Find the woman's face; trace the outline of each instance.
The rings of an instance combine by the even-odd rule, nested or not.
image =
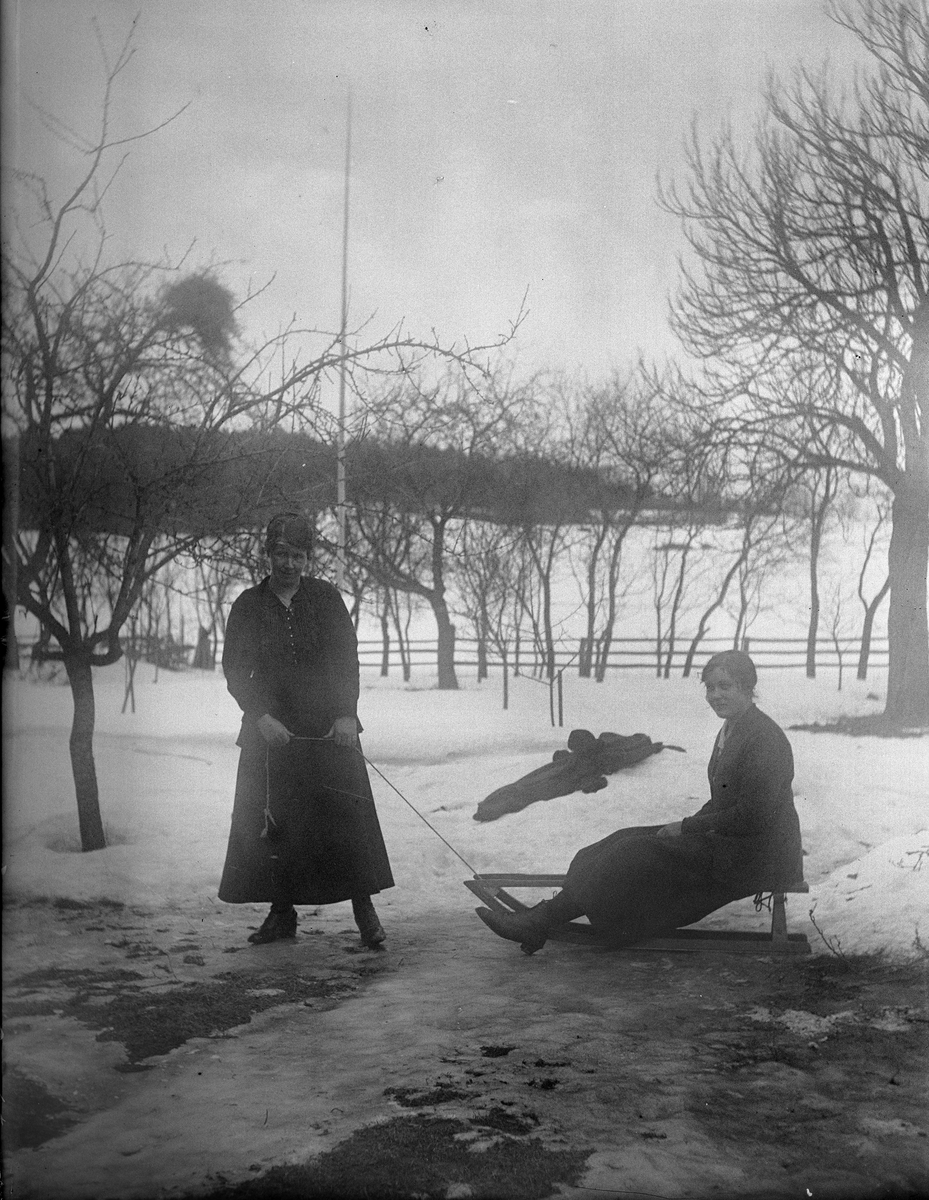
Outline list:
[[[308,564],[308,555],[306,551],[296,547],[285,541],[278,541],[271,550],[269,555],[271,564],[271,579],[274,586],[285,589],[297,586]]]
[[[705,681],[706,695],[707,702],[718,716],[724,719],[733,719],[743,714],[752,704],[751,689],[745,690],[724,670],[717,668],[710,672]]]

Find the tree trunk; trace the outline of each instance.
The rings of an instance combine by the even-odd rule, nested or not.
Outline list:
[[[551,582],[551,561],[549,558],[548,573],[541,579],[543,604],[544,656],[544,668],[545,677],[550,680],[554,679],[556,667],[552,609]]]
[[[828,511],[835,495],[836,488],[834,469],[830,466],[826,466],[822,481],[823,487],[822,496],[818,498],[818,481],[814,479],[810,503],[810,518],[811,522],[809,564],[810,590],[810,611],[807,636],[806,655],[806,676],[814,679],[816,675],[816,660],[817,640],[820,612],[820,601],[818,585],[818,564]]]
[[[137,630],[136,618],[134,617],[125,645],[124,656],[126,685],[121,713],[125,714],[127,707],[131,706],[131,713],[135,713],[134,675],[138,661]],[[214,663],[215,661],[215,644],[213,649]]]
[[[8,441],[7,460],[4,464],[3,553],[2,570],[4,598],[6,602],[5,629],[6,646],[4,662],[4,669],[19,671],[19,651],[16,633],[15,619],[18,587],[18,558],[15,541],[19,524],[19,477],[20,473],[19,436],[15,432]]]
[[[748,589],[747,573],[744,569],[739,571],[739,606],[733,638],[732,649],[738,649],[748,627],[748,612],[750,600]]]
[[[382,648],[380,673],[381,677],[387,677],[389,674],[390,656],[390,644],[389,611],[388,604],[386,598],[380,616]]]
[[[889,666],[885,715],[894,722],[911,726],[929,725],[929,630],[927,626],[927,572],[929,568],[929,488],[924,485],[915,487],[908,482],[896,494],[893,505],[893,525],[888,557],[890,592],[888,621]]]
[[[99,794],[93,752],[93,737],[95,722],[95,704],[91,664],[87,656],[65,656],[65,664],[72,693],[74,709],[69,745],[76,796],[82,852],[104,849],[106,844],[99,803]]]
[[[596,579],[599,557],[606,535],[606,519],[595,536],[588,563],[587,572],[586,621],[586,637],[582,639],[579,660],[579,676],[588,679],[592,672],[592,650],[595,640],[596,612]]]
[[[820,542],[819,536],[814,525],[814,530],[811,536],[809,563],[810,601],[806,648],[805,673],[808,678],[816,678],[816,655],[820,605],[818,585],[818,561]]]
[[[440,690],[458,690],[458,684],[455,668],[455,628],[451,621],[444,600],[433,600],[433,609],[437,623],[438,643],[437,652],[438,686]]]
[[[408,630],[405,630],[401,620],[399,609],[399,600],[395,594],[392,603],[395,630],[397,634],[398,650],[400,656],[403,682],[409,682],[411,678],[411,666],[407,636]]]
[[[677,620],[683,596],[687,562],[689,554],[689,546],[681,552],[681,561],[670,614],[667,637],[667,652],[662,676],[667,680],[670,676],[676,646],[677,630]]]
[[[216,665],[213,633],[212,629],[200,625],[198,631],[198,638],[191,667],[197,669],[213,671]]]
[[[865,680],[867,676],[870,651],[874,621],[879,607],[890,588],[890,580],[888,576],[881,588],[869,604],[865,605],[865,612],[863,621],[857,670],[857,679]]]
[[[614,539],[610,554],[607,595],[607,611],[601,636],[597,644],[596,655],[595,677],[597,682],[603,682],[606,676],[617,614],[617,590],[622,549],[629,524]]]
[[[682,676],[687,679],[692,671],[695,658],[702,640],[707,634],[711,618],[724,604],[730,585],[742,567],[748,560],[748,551],[751,547],[746,545],[746,536],[743,541],[739,556],[724,576],[716,596],[704,611],[699,620],[697,630],[686,653]]]

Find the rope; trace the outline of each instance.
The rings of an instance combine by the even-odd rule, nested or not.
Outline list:
[[[362,751],[358,746],[345,748],[354,750],[362,759],[408,806],[464,865],[474,875],[478,874],[476,869],[428,820]],[[265,838],[271,836],[271,826],[277,826],[270,808],[270,746],[267,746],[265,763],[266,781],[266,792],[264,813],[265,825],[260,837]],[[333,742],[331,737],[292,736],[291,741],[314,742]],[[369,798],[346,790],[328,787],[328,790],[366,802]]]
[[[360,749],[356,748],[362,758],[397,794],[412,810],[472,873],[474,875],[478,874],[477,870],[455,849],[415,807],[385,775],[362,753]]]

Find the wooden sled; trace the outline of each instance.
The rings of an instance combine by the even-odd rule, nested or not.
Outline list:
[[[760,889],[755,899],[756,906],[766,902],[770,894],[771,932],[713,930],[693,927],[676,929],[670,934],[637,942],[630,949],[655,951],[747,953],[761,954],[804,955],[811,953],[806,934],[788,934],[786,920],[786,894],[806,894],[810,889],[804,880],[789,887],[778,889]],[[564,876],[555,874],[531,874],[492,873],[478,875],[464,881],[465,886],[492,910],[503,913],[523,912],[529,907],[508,893],[507,888],[557,889],[564,885]],[[589,924],[574,921],[551,928],[549,940],[592,944],[596,938]]]

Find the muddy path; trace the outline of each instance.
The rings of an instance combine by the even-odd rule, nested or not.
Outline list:
[[[873,960],[619,953],[553,943],[530,959],[488,933],[463,902],[461,912],[391,921],[385,953],[361,949],[349,913],[303,918],[297,941],[250,948],[244,941],[250,914],[30,904],[7,909],[5,944],[4,1169],[11,1200],[145,1200],[156,1197],[386,1196],[469,1197],[884,1197],[929,1194],[929,975],[926,964],[895,969]]]

